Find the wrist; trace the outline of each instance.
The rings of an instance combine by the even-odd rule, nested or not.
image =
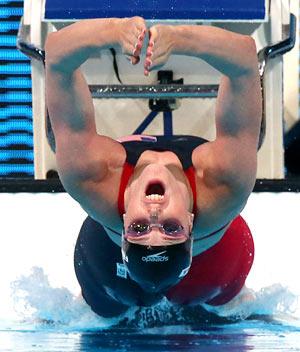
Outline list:
[[[97,22],[96,26],[93,29],[92,35],[95,39],[94,43],[93,43],[96,50],[108,48],[116,48],[119,44],[119,37],[118,33],[119,19],[117,18],[110,18],[106,19],[100,19],[96,20]]]
[[[184,25],[174,26],[175,30],[175,34],[174,34],[176,39],[175,41],[173,50],[174,54],[178,54],[185,55],[193,54],[195,53],[195,49],[194,46],[196,41],[199,44],[198,42],[200,38],[194,38],[195,33],[194,32],[194,26],[188,25],[189,26]]]

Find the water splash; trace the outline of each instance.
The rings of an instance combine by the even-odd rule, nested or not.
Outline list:
[[[297,296],[290,292],[288,288],[283,286],[280,284],[275,284],[264,288],[257,292],[251,289],[245,288],[229,303],[223,306],[215,307],[204,305],[206,309],[220,316],[227,317],[233,319],[239,319],[243,320],[255,316],[266,316],[273,317],[273,319],[280,319],[284,316],[297,319],[300,318],[299,313],[299,301]]]
[[[68,289],[63,287],[59,288],[55,288],[50,285],[49,281],[42,268],[37,267],[33,267],[29,276],[22,276],[15,281],[11,283],[12,295],[15,310],[22,321],[26,323],[28,327],[36,328],[43,327],[51,328],[51,326],[56,328],[61,327],[73,329],[100,328],[104,328],[114,324],[120,319],[108,319],[102,318],[93,313],[81,297],[74,296]]]
[[[119,317],[111,319],[100,317],[92,312],[81,296],[77,297],[66,288],[56,288],[51,286],[47,277],[42,268],[33,267],[29,276],[23,275],[11,283],[12,297],[14,304],[14,308],[18,315],[19,321],[9,325],[8,329],[26,329],[30,330],[51,329],[69,331],[103,330],[114,326],[138,329],[144,328],[165,327],[170,328],[170,325],[198,325],[221,324],[245,319],[251,317],[268,317],[274,321],[275,319],[293,322],[298,325],[299,317],[295,317],[297,310],[298,298],[281,285],[273,285],[256,292],[252,291],[244,292],[229,305],[213,308],[208,306],[204,308],[200,306],[188,307],[174,306],[165,299],[153,307],[141,308],[131,308],[126,313]],[[249,292],[254,299],[244,299],[246,294],[249,298]]]

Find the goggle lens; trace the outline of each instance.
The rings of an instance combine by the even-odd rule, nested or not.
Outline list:
[[[183,227],[180,225],[174,222],[168,221],[170,222],[166,222],[163,224],[163,228],[166,234],[171,234],[178,233],[178,232],[183,230]]]
[[[142,235],[148,232],[150,227],[149,224],[143,223],[134,223],[130,225],[128,229],[131,231],[129,231],[130,233],[132,232],[138,235]]]

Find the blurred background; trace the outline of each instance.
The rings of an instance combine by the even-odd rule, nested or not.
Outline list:
[[[0,3],[0,177],[33,177],[34,173],[33,140],[32,105],[31,82],[31,73],[30,62],[26,56],[19,52],[16,48],[16,39],[21,17],[23,13],[23,1],[5,1],[1,0]]]

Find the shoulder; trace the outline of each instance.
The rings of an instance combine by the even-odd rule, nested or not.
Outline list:
[[[107,137],[97,136],[97,138],[92,138],[88,144],[83,145],[74,152],[73,160],[63,159],[63,155],[57,158],[59,166],[59,175],[63,185],[66,190],[82,207],[88,214],[98,221],[107,221],[111,223],[111,214],[114,214],[113,219],[118,219],[117,209],[118,189],[124,163],[126,159],[126,152],[121,144]]]
[[[118,142],[108,137],[96,135],[97,136],[92,136],[88,139],[84,137],[83,141],[79,139],[75,145],[72,157],[63,153],[63,145],[58,149],[56,155],[59,173],[64,183],[70,183],[75,182],[76,184],[88,181],[101,182],[106,178],[108,173],[123,166],[126,158],[126,152],[123,146]]]
[[[196,171],[197,197],[197,203],[198,215],[195,222],[195,229],[198,234],[198,238],[211,233],[220,228],[237,216],[242,210],[247,202],[248,198],[252,191],[255,183],[256,175],[256,150],[251,150],[251,145],[247,145],[247,141],[243,147],[237,141],[223,141],[219,139],[218,141],[210,142],[199,147],[193,154],[193,164]]]
[[[194,150],[192,157],[193,164],[197,174],[197,178],[200,178],[205,185],[212,188],[221,186],[227,189],[230,194],[249,194],[253,189],[256,177],[257,165],[257,153],[256,146],[252,139],[248,139],[248,141],[246,136],[243,140],[237,138],[229,137],[222,138],[219,138],[212,142],[205,143]]]
[[[92,218],[101,223],[116,228],[120,228],[120,217],[118,213],[118,198],[119,186],[123,168],[126,157],[126,153],[121,144],[109,138],[100,136],[97,140],[91,142],[83,154],[79,152],[74,155],[74,162],[63,161],[60,170],[60,178],[66,191],[71,195]]]

